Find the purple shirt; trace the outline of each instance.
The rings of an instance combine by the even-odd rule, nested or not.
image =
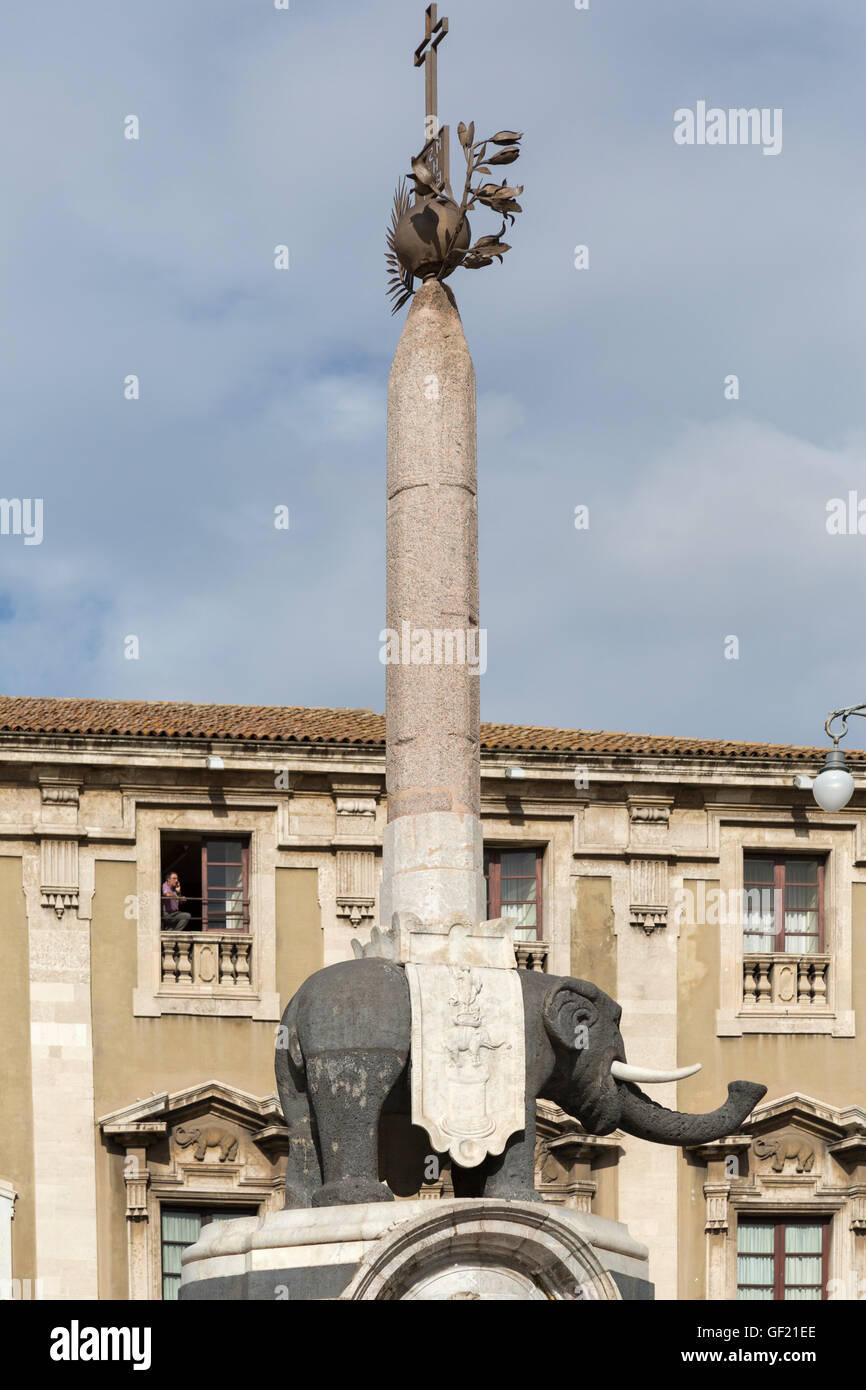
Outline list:
[[[162,884],[163,908],[164,912],[169,913],[174,913],[178,911],[179,903],[178,894],[179,888],[174,888],[166,881]]]

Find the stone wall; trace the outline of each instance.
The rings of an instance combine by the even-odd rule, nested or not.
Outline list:
[[[387,810],[381,749],[277,749],[219,745],[225,771],[207,774],[200,749],[165,741],[135,748],[83,742],[80,747],[7,738],[0,796],[0,916],[4,925],[3,1018],[0,1176],[14,1188],[13,1277],[42,1281],[45,1295],[157,1296],[158,1201],[190,1192],[227,1202],[243,1197],[243,1177],[210,1150],[200,1162],[170,1147],[159,1157],[141,1137],[155,1123],[167,1144],[177,1125],[210,1122],[236,1128],[256,1202],[277,1205],[285,1141],[274,1105],[273,1042],[280,1010],[303,979],[322,964],[350,957],[352,940],[378,922],[381,845]],[[650,1246],[650,1271],[660,1297],[715,1297],[728,1279],[739,1208],[829,1204],[838,1269],[863,1265],[866,1186],[858,1192],[862,1085],[856,1033],[866,1007],[866,858],[863,808],[828,818],[791,787],[791,769],[598,758],[582,791],[574,784],[574,759],[548,754],[528,756],[520,783],[505,778],[505,757],[483,759],[482,812],[485,844],[543,849],[544,941],[526,955],[533,968],[592,979],[622,1003],[628,1059],[638,1064],[704,1065],[697,1077],[653,1091],[661,1102],[693,1110],[714,1109],[736,1076],[765,1082],[768,1106],[797,1094],[784,1111],[767,1110],[731,1148],[685,1155],[619,1135],[593,1147],[548,1115],[540,1126],[539,1181],[546,1199],[623,1221]],[[160,981],[159,830],[173,828],[251,835],[254,920],[251,988],[190,990]],[[825,855],[828,946],[823,993],[759,981],[751,993],[737,926],[706,911],[710,894],[739,891],[744,850]],[[755,1137],[773,1143],[778,1133],[814,1145],[816,1178],[756,1162]],[[411,1197],[405,1135],[386,1135],[390,1168],[402,1197]],[[425,1197],[448,1195],[447,1173],[425,1187]],[[744,1176],[725,1184],[727,1159],[736,1159]]]
[[[0,972],[0,1017],[3,1021],[0,1051],[0,1106],[3,1112],[0,1127],[0,1174],[9,1178],[17,1194],[16,1209],[12,1225],[12,1266],[17,1278],[33,1280],[36,1276],[36,1242],[33,1137],[32,1085],[30,1055],[30,978],[27,921],[22,883],[22,862],[18,857],[2,857],[0,861],[0,922],[3,928],[3,968]]]

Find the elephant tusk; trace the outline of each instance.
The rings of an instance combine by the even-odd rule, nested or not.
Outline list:
[[[611,1073],[616,1080],[646,1084],[676,1082],[692,1075],[701,1069],[701,1064],[696,1064],[682,1068],[670,1070],[659,1070],[632,1065],[615,1060],[611,1065]]]

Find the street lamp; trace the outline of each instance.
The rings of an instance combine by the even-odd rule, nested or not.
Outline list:
[[[840,709],[831,713],[825,723],[825,731],[833,741],[833,748],[826,751],[824,767],[814,779],[802,775],[794,778],[794,785],[802,789],[811,788],[815,801],[826,812],[836,812],[844,808],[852,797],[855,787],[854,779],[847,768],[844,753],[838,746],[839,741],[848,731],[847,719],[853,715],[866,716],[866,702],[857,705]],[[831,726],[837,719],[842,720],[839,734],[833,734]]]
[[[828,812],[835,812],[844,808],[852,797],[855,785],[854,780],[847,768],[843,751],[836,747],[827,751],[824,767],[814,782],[812,788],[814,799],[822,809]]]

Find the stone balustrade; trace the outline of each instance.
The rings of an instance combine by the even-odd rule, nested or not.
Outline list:
[[[250,975],[252,936],[231,930],[220,932],[168,931],[161,932],[161,985],[197,988],[243,990],[250,989]]]
[[[546,972],[549,950],[549,943],[539,940],[521,940],[514,942],[518,968]]]
[[[781,953],[746,953],[743,960],[743,1007],[815,1010],[827,1007],[827,990],[830,956],[825,954]]]

